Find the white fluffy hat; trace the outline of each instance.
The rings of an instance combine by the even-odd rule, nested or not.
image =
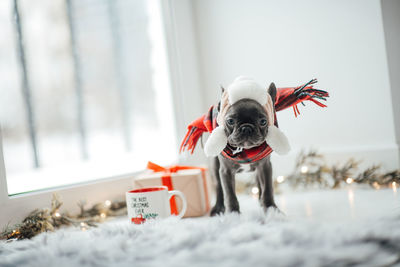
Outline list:
[[[261,86],[252,79],[244,76],[240,76],[234,80],[232,84],[224,92],[221,99],[220,109],[217,120],[219,126],[214,129],[205,144],[205,148],[204,148],[206,156],[216,156],[220,154],[226,146],[228,141],[224,127],[224,121],[225,115],[230,106],[242,99],[251,99],[256,101],[265,108],[268,119],[268,133],[266,139],[267,144],[276,152],[281,155],[287,154],[289,152],[290,148],[287,138],[281,130],[275,126],[275,120],[274,122],[275,115],[274,106],[272,99],[267,90]]]

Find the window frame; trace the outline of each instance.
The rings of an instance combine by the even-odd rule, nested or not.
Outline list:
[[[160,6],[164,33],[172,98],[176,132],[176,141],[178,145],[185,133],[187,124],[203,112],[203,101],[199,76],[196,43],[194,32],[192,1],[166,0],[168,1],[156,0]],[[131,189],[135,172],[119,176],[107,177],[92,181],[10,196],[8,195],[6,174],[3,151],[1,128],[0,130],[0,229],[21,221],[28,213],[37,208],[49,207],[53,193],[58,194],[64,204],[60,210],[67,210],[72,213],[78,212],[77,202],[83,200],[89,205],[107,200],[119,200],[124,199],[124,192]],[[204,156],[198,154],[189,159],[182,154],[177,163],[184,164],[200,161],[204,164]]]

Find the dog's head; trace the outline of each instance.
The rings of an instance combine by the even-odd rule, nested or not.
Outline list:
[[[275,110],[274,105],[277,92],[274,82],[271,84],[268,90],[259,85],[251,79],[246,77],[239,77],[229,86],[227,91],[223,91],[221,100],[218,107],[218,114],[216,118],[218,125],[212,132],[205,145],[204,149],[207,156],[216,156],[220,154],[227,144],[238,148],[247,149],[261,145],[265,141],[275,151],[279,154],[286,154],[290,148],[286,137],[275,125]]]
[[[245,98],[238,101],[236,103],[229,107],[224,117],[224,126],[226,134],[228,138],[228,144],[232,146],[247,149],[261,145],[266,139],[268,132],[268,128],[269,122],[267,113],[265,109],[261,104],[254,100]],[[268,90],[273,102],[275,101],[276,91],[275,83],[271,83]]]

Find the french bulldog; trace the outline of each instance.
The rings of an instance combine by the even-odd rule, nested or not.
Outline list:
[[[228,145],[239,150],[243,149],[247,149],[261,145],[266,139],[268,132],[268,117],[265,110],[261,104],[254,100],[245,98],[238,101],[229,107],[224,117],[224,127],[226,135],[228,138]],[[219,154],[219,155],[213,158],[210,169],[212,174],[216,180],[216,202],[210,213],[211,216],[224,213],[227,208],[227,212],[236,212],[240,213],[239,203],[235,191],[235,175],[243,170],[243,166]],[[272,169],[269,155],[264,158],[256,162],[246,164],[249,170],[256,172],[256,181],[259,191],[259,200],[261,205],[266,212],[269,207],[277,208],[274,199],[273,192]],[[272,99],[272,103],[275,103],[276,93],[276,85],[272,82],[268,89],[268,92]]]

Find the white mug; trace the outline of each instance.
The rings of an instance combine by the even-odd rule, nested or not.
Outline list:
[[[182,200],[182,209],[177,216],[178,218],[182,218],[185,213],[187,208],[187,204],[186,199],[183,193],[175,190],[169,191],[166,186],[156,186],[152,187],[148,187],[139,189],[132,190],[126,193],[126,201],[129,220],[133,223],[138,224],[144,223],[146,220],[151,219],[165,218],[171,216],[170,198],[175,195],[179,196]]]

